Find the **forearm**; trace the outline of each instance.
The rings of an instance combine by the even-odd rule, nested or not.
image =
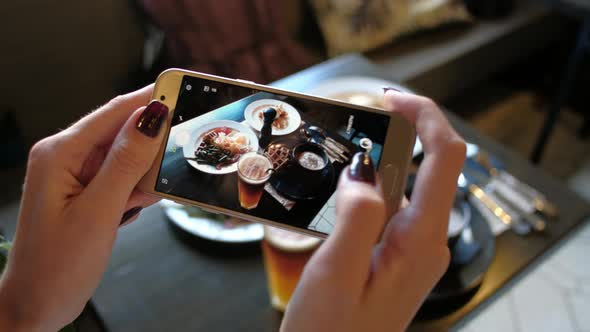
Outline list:
[[[18,294],[14,294],[14,290],[10,289],[7,285],[3,277],[0,281],[0,331],[13,331],[17,332],[24,331],[43,331],[42,327],[38,319],[35,319],[36,315],[33,309],[25,303],[26,299],[19,299]]]

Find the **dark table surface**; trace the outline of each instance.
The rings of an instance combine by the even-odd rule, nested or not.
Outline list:
[[[259,244],[236,247],[224,246],[192,238],[168,223],[159,207],[152,207],[143,212],[139,220],[121,230],[107,271],[92,301],[109,331],[277,331],[282,317],[270,307]],[[478,144],[502,160],[509,171],[546,194],[559,208],[561,213],[558,220],[550,224],[546,235],[532,235],[524,238],[507,231],[496,238],[496,255],[477,293],[463,307],[439,319],[412,323],[410,331],[434,331],[447,330],[476,308],[582,222],[590,213],[590,205],[570,190],[561,182],[532,166],[524,159],[490,139],[478,133],[452,114],[448,114],[449,119],[466,140]],[[389,79],[380,69],[362,57],[353,55],[340,58],[315,66],[277,82],[276,86],[297,90],[305,90],[322,80],[339,76],[372,76]]]
[[[584,17],[590,15],[590,3],[586,0],[544,0],[544,2],[550,6],[554,7],[568,14],[573,16]]]

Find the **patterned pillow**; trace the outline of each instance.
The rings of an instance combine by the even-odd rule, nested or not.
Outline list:
[[[317,18],[327,44],[329,54],[332,56],[347,52],[364,51],[370,50],[388,43],[397,37],[420,29],[431,28],[454,21],[470,21],[471,17],[462,1],[456,0],[310,0],[315,10]]]

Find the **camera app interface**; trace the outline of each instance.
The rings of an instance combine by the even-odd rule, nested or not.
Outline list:
[[[325,234],[331,233],[335,223],[335,191],[338,178],[356,152],[368,150],[375,165],[379,165],[389,122],[388,116],[292,97],[192,77],[184,76],[155,190],[178,197]]]

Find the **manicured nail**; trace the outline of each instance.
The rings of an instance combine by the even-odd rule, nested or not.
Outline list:
[[[349,170],[349,176],[352,180],[366,182],[371,184],[375,184],[375,169],[372,161],[368,153],[362,152],[358,152],[353,156],[351,164]]]
[[[156,137],[162,124],[165,120],[167,116],[168,112],[168,107],[156,100],[152,100],[147,106],[137,121],[136,128],[145,135],[151,137]]]
[[[383,89],[385,94],[388,91],[392,90],[398,92],[402,93],[404,92],[396,88],[390,87],[384,87]]]
[[[143,208],[141,206],[137,206],[126,211],[123,215],[120,222],[120,226],[121,226],[142,211]]]

